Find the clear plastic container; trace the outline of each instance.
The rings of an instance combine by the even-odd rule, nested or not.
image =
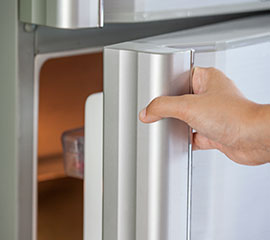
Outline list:
[[[83,179],[84,173],[84,128],[79,128],[77,129],[69,130],[64,132],[62,135],[62,142],[64,157],[64,166],[66,174],[69,176],[78,178]]]

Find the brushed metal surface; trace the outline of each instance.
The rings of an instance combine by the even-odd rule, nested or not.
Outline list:
[[[42,25],[59,28],[69,29],[73,29],[95,27],[103,27],[103,0],[41,0],[20,0],[20,20],[23,22]]]
[[[29,86],[26,80],[29,74],[22,75],[22,79],[19,78],[19,71],[22,71],[22,64],[18,65],[18,56],[22,54],[27,54],[18,45],[18,39],[19,35],[18,24],[16,14],[18,10],[18,6],[17,1],[13,0],[1,2],[0,13],[1,44],[0,49],[1,53],[0,60],[0,70],[1,74],[0,83],[0,107],[1,117],[0,130],[1,134],[0,139],[0,150],[1,154],[0,167],[0,190],[1,194],[0,207],[1,216],[0,223],[0,239],[18,240],[21,230],[19,225],[20,215],[22,212],[20,208],[25,206],[25,200],[32,200],[28,198],[22,198],[22,204],[17,201],[21,196],[22,190],[19,183],[23,179],[18,175],[24,173],[28,174],[28,169],[22,172],[19,168],[19,159],[28,165],[28,160],[23,158],[27,155],[24,155],[21,159],[19,155],[21,153],[22,147],[19,148],[19,140],[29,140],[25,137],[20,139],[22,131],[19,127],[24,119],[19,119],[19,112],[21,112],[19,104],[21,100],[25,100],[25,96],[19,96],[18,93],[21,93],[21,88],[19,88],[20,79]],[[31,228],[26,230],[26,234],[31,237]],[[25,216],[31,221],[31,212]],[[27,55],[27,60],[32,61]],[[28,51],[28,46],[25,47]]]
[[[217,151],[210,150],[206,151],[194,151],[193,191],[192,212],[192,240],[206,240],[210,239],[221,240],[253,240],[255,239],[266,240],[270,239],[270,230],[269,226],[270,218],[270,164],[253,167],[240,165],[231,161],[223,154]],[[195,59],[195,65],[206,67],[210,66],[217,67],[233,80],[237,86],[248,99],[263,104],[270,104],[270,98],[269,92],[270,86],[269,78],[270,74],[269,62],[270,54],[270,40],[263,42],[259,41],[251,45],[230,49],[223,51],[197,53]]]
[[[170,49],[170,48],[155,47],[152,45],[127,43],[105,48],[104,93],[105,100],[104,121],[104,221],[103,229],[105,240],[143,239],[186,239],[187,220],[188,170],[188,127],[182,122],[170,119],[149,125],[142,124],[138,120],[138,112],[152,99],[161,94],[183,94],[189,92],[189,73],[191,65],[191,51]]]
[[[18,115],[17,119],[18,123],[18,164],[19,172],[18,174],[19,178],[18,182],[19,194],[19,202],[18,207],[19,215],[18,223],[19,227],[18,232],[18,239],[23,240],[35,240],[37,233],[37,186],[37,166],[35,160],[35,156],[33,153],[35,146],[34,128],[35,124],[34,115],[35,115],[34,106],[35,102],[34,93],[34,51],[33,47],[34,41],[34,33],[26,33],[23,29],[23,24],[19,24],[18,40],[19,44],[18,67],[18,90],[17,94],[18,98]],[[0,239],[12,239],[8,237],[3,237],[0,233]]]
[[[143,124],[138,119],[137,126],[137,198],[136,221],[136,240],[159,240],[168,239],[173,240],[182,239],[186,239],[187,221],[188,175],[188,126],[179,120],[171,119],[164,119],[158,122],[150,124]],[[138,53],[138,112],[157,96],[166,95],[180,95],[189,93],[189,81],[191,62],[191,51],[184,51],[172,54],[160,54]]]
[[[130,144],[132,161],[136,161],[136,170],[129,169],[129,173],[136,171],[136,240],[184,239],[199,240],[207,240],[211,239],[220,240],[248,240],[259,239],[266,240],[270,238],[269,222],[270,218],[270,177],[269,164],[256,167],[250,167],[239,165],[231,161],[222,153],[215,151],[198,151],[194,153],[194,161],[192,179],[192,212],[188,206],[188,166],[188,128],[171,119],[167,119],[148,125],[144,124],[137,120],[135,127],[136,133],[124,146]],[[123,113],[134,114],[134,101],[137,101],[137,113],[155,97],[165,94],[180,94],[185,92],[176,92],[179,86],[173,81],[174,74],[188,72],[190,68],[186,64],[189,58],[181,48],[188,46],[195,49],[195,65],[206,67],[216,67],[220,69],[233,79],[242,92],[251,100],[261,103],[269,103],[269,80],[270,70],[267,66],[270,55],[269,27],[263,23],[269,22],[269,16],[233,21],[219,25],[200,28],[181,33],[176,33],[114,45],[104,50],[115,54],[108,58],[105,81],[108,87],[107,94],[111,96],[106,109],[110,112],[107,116],[107,127],[113,123],[114,127],[107,128],[108,138],[105,161],[109,162],[112,143],[116,140],[115,153],[126,152],[119,143],[117,132],[121,130],[131,137],[129,128],[122,128],[122,124],[117,123],[119,118],[112,119],[114,112],[119,117],[119,106],[127,108]],[[120,234],[123,223],[115,209],[125,215],[121,208],[120,200],[128,199],[126,190],[117,193],[121,184],[133,186],[125,177],[118,182],[114,183],[114,199],[116,203],[105,218],[115,212],[115,233]],[[118,86],[120,78],[122,87],[124,81],[137,81],[137,85],[128,85],[130,93],[138,92],[127,101],[127,96],[120,101],[115,96],[126,89]],[[118,164],[115,169],[107,168],[108,174],[114,174],[115,179],[119,180],[118,175],[126,170]],[[220,43],[224,44],[225,48],[213,48]],[[133,63],[126,65],[132,54]],[[233,25],[233,34],[227,30]],[[107,204],[103,208],[109,207],[110,195]],[[104,231],[109,231],[104,224]],[[116,154],[115,163],[119,161]],[[182,74],[181,83],[185,79]],[[126,57],[120,57],[124,52]],[[132,215],[132,225],[135,217]],[[200,50],[201,45],[206,47]],[[187,192],[182,192],[185,187]],[[187,225],[190,220],[192,225]],[[176,134],[181,131],[181,135]]]
[[[194,17],[239,13],[257,11],[269,10],[270,6],[269,1],[255,0],[209,0],[205,1],[191,0],[187,1],[183,0],[174,1],[176,0],[159,1],[155,0],[128,0],[130,1],[122,0],[105,0],[105,22],[140,22],[153,21]]]
[[[82,49],[92,47],[101,47],[117,43],[161,34],[183,30],[189,28],[193,28],[214,23],[231,20],[237,18],[251,16],[251,13],[244,13],[246,14],[223,15],[207,17],[179,19],[167,21],[151,22],[127,24],[107,24],[102,28],[91,28],[74,30],[66,29],[59,30],[59,29],[43,26],[39,26],[35,32],[35,37],[36,41],[35,50],[36,53],[44,53],[74,50]]]
[[[137,74],[137,57],[136,52],[122,50],[122,51],[111,49],[105,49],[104,54],[104,204],[103,209],[104,213],[103,224],[103,240],[135,240],[136,214],[136,146],[137,100],[136,84]]]
[[[138,42],[157,45],[165,46],[178,49],[194,49],[198,52],[203,52],[220,51],[233,48],[240,48],[247,45],[252,45],[269,41],[270,37],[270,17],[268,13],[267,15],[256,16],[252,16],[224,22],[222,23],[211,24],[206,26],[175,32],[138,40]]]

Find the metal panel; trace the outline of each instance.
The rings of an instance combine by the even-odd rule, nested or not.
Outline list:
[[[38,26],[36,33],[36,52],[41,53],[70,50],[71,49],[75,50],[92,47],[98,47],[141,38],[176,31],[192,28],[208,24],[211,24],[223,21],[227,21],[233,19],[241,17],[250,16],[250,14],[246,14],[214,16],[210,17],[192,18],[166,21],[142,23],[124,24],[106,24],[103,28],[81,29],[76,31],[67,29],[57,29],[48,27]]]
[[[188,163],[189,159],[188,152],[188,134],[189,130],[187,125],[178,120],[169,119],[165,119],[149,125],[141,123],[138,119],[137,126],[137,199],[136,240],[162,240],[166,239],[170,240],[187,239],[188,187]],[[160,54],[138,53],[138,112],[143,108],[154,98],[161,95],[180,95],[189,93],[189,85],[191,61],[191,51],[185,51],[172,54]]]
[[[138,22],[153,21],[173,19],[215,15],[224,14],[228,14],[259,11],[270,9],[270,4],[268,1],[254,0],[209,0],[205,1],[191,0],[169,0],[165,1],[149,0],[128,0],[130,1],[122,0],[105,0],[104,4],[105,8],[104,17],[105,15],[105,22]]]
[[[221,153],[217,151],[199,151],[194,153],[194,169],[193,173],[191,240],[202,240],[215,239],[219,240],[232,239],[250,240],[257,239],[269,239],[270,235],[269,226],[270,209],[268,204],[270,200],[269,181],[269,165],[255,167],[241,166],[229,160]],[[267,65],[270,54],[269,49],[269,16],[234,21],[177,33],[139,40],[128,44],[157,47],[172,47],[180,49],[186,46],[198,49],[195,53],[195,64],[204,67],[217,67],[234,80],[237,85],[249,99],[261,103],[269,103],[269,69]],[[152,79],[148,76],[143,85],[143,89],[147,88],[147,79]],[[126,48],[126,44],[121,44],[116,48]],[[151,136],[151,131],[143,138]]]
[[[120,51],[112,49],[105,49],[104,56],[104,153],[104,217],[103,222],[104,240],[135,240],[136,203],[136,144],[137,100],[136,84],[137,74],[137,59],[136,52],[124,51]]]
[[[60,28],[77,29],[77,28],[102,27],[103,25],[103,1],[101,0],[40,0],[20,0],[20,20],[27,23],[43,25]]]
[[[102,218],[103,216],[103,93],[98,93],[89,96],[86,103],[85,112],[85,146],[84,169],[84,240],[102,240],[103,222]]]
[[[270,164],[253,167],[240,165],[231,161],[223,154],[217,151],[209,150],[207,151],[194,151],[193,191],[192,218],[192,240],[206,240],[210,239],[221,240],[249,240],[260,239],[265,240],[270,239],[270,231],[269,227],[270,217]],[[233,80],[237,86],[248,99],[263,104],[270,104],[270,98],[269,94],[270,84],[269,79],[270,71],[269,67],[270,49],[270,40],[264,42],[223,51],[197,53],[195,59],[195,64],[204,67],[217,67]]]
[[[18,218],[19,217],[18,200],[19,195],[18,188],[18,136],[18,104],[19,100],[17,95],[18,91],[18,31],[17,14],[18,6],[16,0],[6,0],[1,2],[0,13],[0,29],[1,33],[0,56],[0,109],[1,114],[0,127],[0,151],[1,155],[0,162],[0,226],[0,239],[18,240]]]
[[[35,179],[33,173],[33,108],[33,79],[34,45],[34,34],[25,32],[22,24],[18,24],[17,16],[18,8],[17,1],[7,1],[1,4],[0,13],[0,28],[3,35],[1,39],[1,50],[0,65],[1,77],[0,81],[1,101],[0,107],[1,113],[1,136],[0,140],[1,164],[0,168],[2,171],[0,174],[1,181],[0,190],[1,194],[0,207],[1,216],[0,233],[0,239],[21,240],[28,240],[35,239],[36,228],[35,221],[35,197],[33,198]]]
[[[270,40],[270,17],[268,13],[267,15],[255,16],[250,16],[252,17],[238,19],[221,23],[212,24],[210,25],[187,30],[162,35],[144,39],[138,40],[138,42],[164,46],[171,47],[179,49],[186,48],[190,48],[194,49],[199,52],[203,51],[206,52],[210,51],[223,50],[233,48],[238,48],[243,46],[255,44],[259,42],[264,42]]]
[[[34,130],[33,126],[35,125],[34,116],[34,32],[25,32],[22,23],[19,26],[19,68],[18,95],[19,99],[18,106],[18,115],[17,119],[19,122],[18,135],[19,133],[18,144],[19,142],[18,151],[19,183],[19,239],[24,240],[32,240],[36,239],[37,228],[37,224],[36,220],[37,216],[37,206],[36,202],[37,194],[36,190],[37,186],[36,165],[33,160],[34,154],[33,155],[35,145],[34,142]]]
[[[194,156],[195,162],[192,189],[191,236],[187,236],[189,226],[185,229],[188,224],[180,213],[185,212],[185,217],[190,217],[187,213],[187,202],[183,202],[179,196],[184,196],[182,191],[187,175],[187,166],[177,166],[168,164],[174,154],[169,154],[168,149],[176,151],[180,149],[182,157],[187,156],[183,146],[188,142],[187,135],[178,136],[170,127],[176,124],[175,120],[168,119],[149,125],[145,125],[137,121],[137,138],[136,159],[137,168],[136,177],[136,240],[153,239],[184,239],[201,240],[216,239],[220,240],[229,239],[269,239],[270,233],[268,225],[270,213],[269,203],[270,199],[269,184],[269,165],[250,167],[238,165],[229,160],[222,154],[216,151],[196,152]],[[176,58],[184,53],[181,49],[188,45],[198,50],[195,54],[195,64],[207,67],[218,67],[234,80],[240,89],[246,94],[249,99],[262,103],[269,103],[269,70],[268,66],[269,50],[269,16],[239,20],[192,30],[119,44],[109,47],[108,51],[114,52],[115,56],[108,59],[107,65],[111,64],[112,71],[105,77],[105,81],[113,80],[111,88],[117,87],[121,71],[125,80],[136,77],[137,84],[137,112],[147,105],[155,96],[166,94],[178,94],[170,91],[166,82],[174,74],[174,63],[178,63],[175,71],[183,69],[185,57]],[[124,66],[116,56],[120,56],[123,51],[129,53],[137,64],[134,68]],[[180,145],[174,148],[174,144],[170,140],[170,131]],[[114,106],[114,111],[119,111],[119,99],[107,107]],[[118,137],[108,128],[107,130],[112,133],[110,141]],[[131,101],[124,101],[126,106],[130,106]],[[117,222],[116,230],[123,222]],[[127,108],[126,115],[133,111]],[[173,201],[179,197],[178,205]],[[126,169],[117,167],[118,172]],[[115,199],[122,197],[116,194]],[[125,61],[131,57],[126,55]],[[113,208],[122,206],[116,204]],[[130,144],[134,144],[133,137]],[[118,190],[117,183],[114,190]],[[129,134],[128,128],[124,131]],[[175,211],[170,210],[175,206]],[[108,117],[107,127],[110,121]],[[180,130],[184,132],[184,126]],[[121,128],[121,124],[116,127]]]

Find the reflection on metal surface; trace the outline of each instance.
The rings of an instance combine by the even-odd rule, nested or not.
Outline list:
[[[117,240],[134,239],[147,240],[161,240],[166,239],[175,240],[187,238],[188,168],[188,126],[179,120],[171,119],[165,119],[159,122],[148,125],[141,123],[138,119],[138,112],[154,98],[161,95],[179,95],[189,93],[191,50],[181,50],[159,47],[149,44],[124,43],[105,48],[105,67],[104,92],[105,96],[104,165],[104,239]]]
[[[270,8],[270,1],[250,0],[207,0],[203,1],[193,0],[185,1],[187,0],[166,0],[168,1],[156,0],[119,0],[115,1],[111,0],[105,0],[105,22],[140,22],[164,20],[182,18],[217,15],[259,11],[264,11]]]
[[[150,124],[144,124],[138,121],[137,126],[137,186],[136,235],[137,239],[146,240],[159,240],[168,239],[172,240],[187,239],[188,201],[188,169],[189,165],[188,154],[188,138],[189,130],[187,124],[175,119],[164,119],[160,121]],[[162,54],[138,53],[138,112],[156,97],[163,95],[168,95],[175,96],[189,93],[190,71],[191,63],[190,65],[191,54],[190,50],[180,50],[173,53]]]
[[[93,27],[103,27],[103,1],[101,0],[39,0],[20,0],[20,20],[24,22],[29,23],[48,26],[52,27],[70,29],[86,28]]]

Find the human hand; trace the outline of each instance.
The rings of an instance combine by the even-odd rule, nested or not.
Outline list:
[[[147,123],[151,123],[166,118],[176,118],[185,122],[197,132],[193,134],[193,150],[213,149],[217,149],[227,155],[229,158],[238,163],[248,165],[256,165],[263,164],[270,161],[270,128],[265,122],[270,122],[270,111],[269,106],[257,104],[246,99],[237,88],[231,80],[218,70],[213,68],[200,68],[196,67],[193,72],[192,84],[194,94],[188,94],[180,96],[162,96],[154,99],[145,109],[141,111],[139,117],[142,122]]]

